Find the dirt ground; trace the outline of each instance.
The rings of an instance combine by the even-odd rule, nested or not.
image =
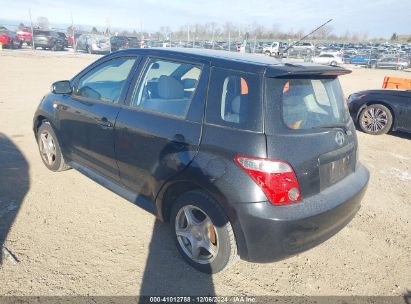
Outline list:
[[[194,271],[181,259],[170,238],[168,226],[155,221],[153,216],[100,186],[74,170],[53,174],[42,164],[32,132],[33,113],[43,95],[48,92],[52,81],[68,79],[99,56],[43,52],[4,51],[0,52],[0,247],[4,242],[3,259],[0,268],[0,295],[206,295],[403,295],[411,289],[411,135],[397,133],[381,136],[371,136],[358,132],[360,144],[360,159],[371,171],[371,180],[360,211],[351,223],[334,237],[314,249],[283,261],[269,264],[254,264],[241,261],[224,273],[210,276]],[[361,89],[380,88],[385,75],[411,78],[411,72],[384,71],[351,67],[354,73],[342,77],[341,82],[346,95]]]

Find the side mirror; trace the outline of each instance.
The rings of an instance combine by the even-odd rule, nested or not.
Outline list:
[[[51,92],[55,94],[71,94],[72,92],[72,88],[70,82],[66,80],[62,81],[58,81],[52,84],[51,88]]]

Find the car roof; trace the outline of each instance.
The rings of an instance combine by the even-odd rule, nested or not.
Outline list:
[[[219,50],[183,48],[150,48],[148,49],[129,49],[116,52],[114,53],[137,53],[146,55],[167,56],[176,56],[181,55],[194,60],[196,59],[210,62],[211,65],[227,68],[238,68],[250,72],[263,73],[269,77],[274,77],[290,75],[308,75],[312,74],[319,75],[340,75],[349,73],[352,71],[339,67],[334,67],[302,62],[291,62],[267,56],[245,53],[232,52]]]

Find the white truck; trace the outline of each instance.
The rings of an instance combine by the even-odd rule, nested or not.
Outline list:
[[[279,56],[282,51],[284,50],[284,46],[282,42],[272,42],[269,46],[263,47],[263,54],[267,55],[268,56]]]

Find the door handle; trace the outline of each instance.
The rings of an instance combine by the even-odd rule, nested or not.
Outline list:
[[[113,124],[105,117],[101,117],[103,118],[97,120],[97,124],[103,127],[104,128],[113,128]]]

